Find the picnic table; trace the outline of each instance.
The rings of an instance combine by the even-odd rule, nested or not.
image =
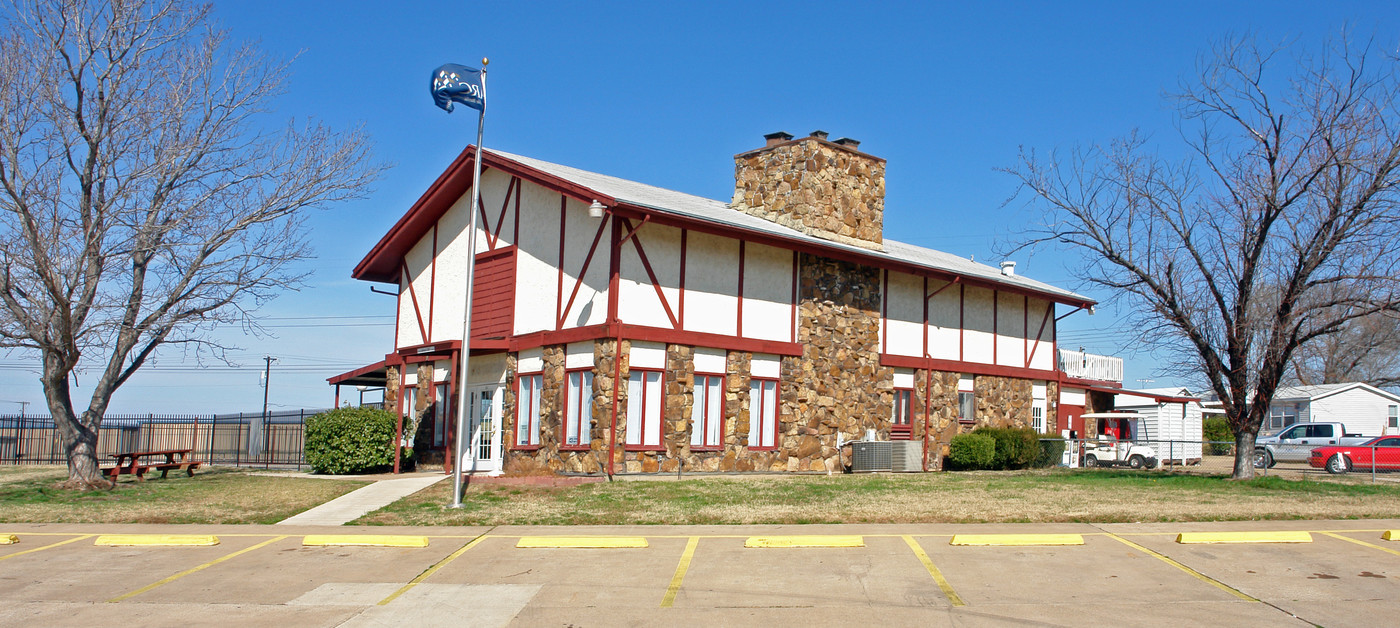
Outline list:
[[[128,452],[113,454],[116,459],[115,466],[103,469],[103,473],[110,474],[112,482],[116,482],[119,475],[124,473],[135,475],[139,481],[144,481],[145,472],[152,469],[159,470],[164,480],[169,470],[178,469],[185,471],[190,477],[202,463],[191,458],[192,449],[171,449],[166,450]]]

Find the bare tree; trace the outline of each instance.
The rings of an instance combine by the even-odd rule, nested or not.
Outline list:
[[[32,354],[41,360],[41,383],[68,459],[69,487],[85,488],[109,486],[99,475],[95,452],[98,432],[111,395],[164,345],[181,345],[198,353],[223,349],[208,335],[214,325],[246,318],[248,312],[304,279],[296,263],[308,256],[302,218],[309,209],[364,195],[380,168],[368,162],[367,138],[360,132],[341,133],[316,125],[291,125],[271,133],[261,126],[269,101],[281,92],[288,65],[267,60],[251,46],[233,47],[210,21],[210,9],[180,0],[14,0],[0,37],[0,222],[0,347]],[[76,405],[70,382],[81,363],[96,370],[84,407]]]
[[[1293,357],[1289,382],[1303,385],[1354,382],[1363,382],[1383,388],[1400,386],[1400,315],[1390,312],[1381,312],[1355,321],[1339,332],[1299,348]]]
[[[1045,227],[1032,229],[1022,244],[1053,243],[1085,254],[1079,277],[1116,293],[1134,313],[1147,341],[1174,356],[1177,369],[1197,375],[1220,400],[1237,442],[1233,478],[1252,479],[1254,442],[1275,393],[1298,349],[1343,331],[1355,320],[1400,309],[1400,256],[1394,253],[1400,230],[1397,189],[1400,185],[1400,88],[1394,58],[1343,42],[1327,46],[1320,55],[1292,54],[1288,47],[1266,48],[1246,38],[1218,44],[1198,65],[1199,75],[1177,94],[1185,158],[1169,160],[1137,134],[1109,145],[1042,157],[1024,150],[1019,165],[1010,169],[1046,216]]]

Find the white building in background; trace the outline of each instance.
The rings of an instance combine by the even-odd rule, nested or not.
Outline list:
[[[1174,461],[1178,464],[1190,464],[1199,462],[1202,456],[1203,426],[1203,408],[1200,398],[1193,397],[1187,388],[1156,388],[1126,391],[1115,396],[1114,405],[1115,411],[1135,413],[1143,416],[1140,422],[1142,433],[1135,435],[1138,440],[1151,441],[1160,460],[1164,462]]]
[[[1298,422],[1339,422],[1344,424],[1348,433],[1375,436],[1400,434],[1400,397],[1364,383],[1354,382],[1279,388],[1270,406],[1270,415],[1260,430],[1264,432],[1276,431]]]

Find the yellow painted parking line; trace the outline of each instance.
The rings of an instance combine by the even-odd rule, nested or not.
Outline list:
[[[1178,534],[1176,542],[1182,544],[1232,544],[1255,543],[1312,543],[1311,533],[1304,531],[1246,531],[1244,532],[1187,532]]]
[[[527,536],[519,538],[516,548],[648,548],[647,539],[641,537],[574,537]]]
[[[116,603],[151,590],[168,583],[213,566],[238,556],[261,548],[289,537],[286,535],[276,537],[241,550],[236,551],[195,567],[178,573],[160,580],[141,588],[108,600],[109,603]]]
[[[692,560],[694,553],[699,541],[699,537],[690,537],[684,550],[675,572],[661,603],[662,608],[672,607],[677,594]]]
[[[174,535],[152,534],[114,534],[99,536],[93,543],[97,546],[212,546],[220,544],[216,535]]]
[[[903,538],[907,545],[912,549],[916,556],[921,562],[949,601],[953,607],[965,606],[964,602],[951,586],[941,572],[934,564],[931,559],[914,538],[910,535],[904,535]]]
[[[1400,551],[1398,551],[1370,543],[1356,539],[1350,538],[1342,535],[1324,531],[1319,533],[1329,537],[1338,539],[1359,545],[1379,550],[1390,553],[1394,555],[1400,556]]]
[[[1200,580],[1218,588],[1240,599],[1251,602],[1259,602],[1261,601],[1221,582],[1203,574],[1187,566],[1164,555],[1114,534],[1107,532],[1107,536],[1164,562]]]
[[[90,534],[80,535],[70,539],[28,550],[21,551],[3,555],[0,555],[0,560],[5,560],[19,556],[37,552],[64,545],[91,538],[96,535]]]
[[[393,547],[416,548],[428,547],[429,541],[426,536],[400,535],[305,535],[302,541],[302,546],[345,546],[368,547]]]
[[[955,534],[950,541],[950,545],[971,546],[1056,546],[1079,545],[1084,545],[1083,536],[1079,534]]]
[[[774,536],[748,537],[745,543],[745,548],[814,548],[865,547],[863,536],[853,535],[790,535],[786,536]]]
[[[473,539],[451,554],[433,565],[413,579],[407,584],[377,603],[380,606],[385,606],[419,584],[437,571],[462,555],[486,539],[488,535],[482,534]]]
[[[1385,530],[1382,534],[1382,540],[1393,541],[1400,540],[1400,530]]]
[[[15,544],[19,542],[18,536],[14,534],[0,534],[0,545],[4,545]]]

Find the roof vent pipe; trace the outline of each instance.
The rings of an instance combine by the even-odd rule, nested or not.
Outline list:
[[[1001,273],[1006,276],[1015,276],[1015,269],[1017,262],[1008,260],[1000,262]]]

